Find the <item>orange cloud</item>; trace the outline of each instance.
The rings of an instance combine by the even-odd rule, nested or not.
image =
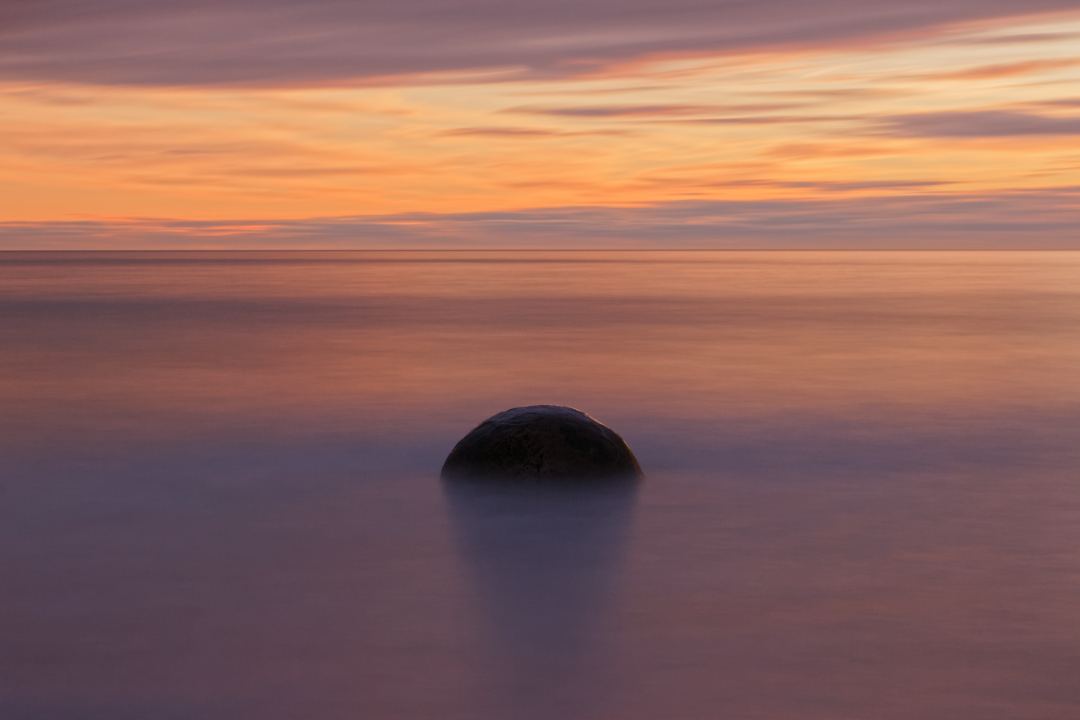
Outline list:
[[[22,81],[0,85],[6,139],[0,150],[0,220],[55,222],[81,217],[159,217],[194,221],[248,218],[258,222],[320,217],[386,216],[425,212],[435,216],[574,207],[628,207],[702,201],[823,201],[835,197],[891,197],[904,188],[945,196],[1080,186],[1076,153],[1059,139],[1080,129],[1073,105],[1080,72],[1072,38],[1080,29],[1080,15],[1045,19],[971,26],[873,45],[725,52],[641,60],[617,73],[528,79],[372,87],[319,84],[289,88],[90,86],[84,84]]]

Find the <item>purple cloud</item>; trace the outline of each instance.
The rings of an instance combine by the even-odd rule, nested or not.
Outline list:
[[[812,200],[710,201],[660,203],[641,207],[567,207],[512,211],[445,214],[417,213],[278,221],[201,221],[134,219],[129,221],[19,222],[0,223],[0,249],[173,249],[211,247],[236,249],[553,248],[709,248],[996,249],[1080,249],[1080,187],[986,194],[929,194],[924,190],[878,197],[837,197]],[[850,189],[841,186],[821,189],[835,191]]]
[[[468,127],[449,130],[437,133],[441,136],[452,137],[474,137],[518,139],[540,139],[556,137],[611,135],[626,135],[626,131],[619,130],[573,131],[556,131],[543,129],[499,126],[488,126],[486,127]]]
[[[546,2],[471,0],[351,0],[218,0],[4,0],[0,8],[0,79],[147,85],[287,85],[351,81],[370,82],[379,77],[450,71],[507,71],[491,78],[570,75],[597,70],[618,61],[660,52],[719,52],[767,46],[846,42],[887,33],[916,31],[944,24],[1077,8],[1073,0],[821,0],[810,5],[803,0],[764,0],[752,3],[735,0],[671,0],[662,4],[652,0],[550,0]]]
[[[506,113],[566,117],[585,120],[596,119],[608,119],[640,121],[655,123],[756,125],[797,124],[859,120],[867,119],[861,115],[733,115],[717,117],[709,116],[724,112],[764,112],[798,106],[791,103],[780,104],[738,105],[725,106],[719,105],[602,105],[548,108],[527,106],[512,108],[502,111]]]
[[[610,106],[588,106],[553,108],[543,108],[523,107],[510,109],[503,112],[566,117],[596,118],[625,117],[635,118],[640,117],[650,118],[655,117],[694,115],[711,112],[715,109],[711,106],[697,105],[612,105]]]
[[[1006,111],[976,111],[972,112],[944,112],[901,115],[883,119],[882,123],[888,134],[912,137],[964,137],[975,138],[1043,135],[1080,135],[1080,117],[1054,117]]]

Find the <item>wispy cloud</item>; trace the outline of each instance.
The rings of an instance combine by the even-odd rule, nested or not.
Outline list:
[[[725,106],[721,105],[602,105],[559,107],[534,107],[530,106],[510,108],[502,112],[588,120],[593,119],[604,120],[608,119],[655,122],[710,124],[759,125],[849,121],[866,119],[861,115],[850,115],[820,114],[816,115],[764,114],[782,108],[799,107],[796,103],[772,104],[763,103]],[[763,113],[757,114],[731,115],[717,116],[721,113],[738,111]]]
[[[884,118],[879,121],[889,134],[911,137],[939,137],[978,138],[1044,135],[1080,135],[1080,117],[1054,117],[1015,112],[990,110],[969,112],[960,111],[910,114]]]
[[[660,6],[653,0],[624,0],[615,6],[605,0],[560,0],[540,3],[521,0],[413,0],[409,2],[314,0],[221,0],[215,3],[186,0],[54,0],[50,2],[9,2],[0,9],[0,78],[105,84],[295,86],[315,83],[368,82],[380,78],[462,72],[488,72],[492,80],[526,77],[576,76],[646,55],[727,52],[769,47],[853,43],[873,37],[917,32],[944,25],[1043,12],[1076,10],[1075,0],[939,0],[933,3],[899,3],[894,0],[819,0],[808,13],[804,0],[765,0],[758,2],[671,0]]]
[[[524,138],[537,137],[541,138],[550,137],[557,137],[564,134],[556,131],[529,128],[509,127],[469,127],[467,128],[458,128],[442,131],[440,135],[451,137],[459,136],[474,137],[494,137]]]
[[[613,129],[589,130],[581,131],[556,130],[507,126],[460,127],[443,131],[438,134],[444,137],[475,137],[495,139],[528,139],[563,138],[567,137],[625,135],[629,131]]]
[[[1070,41],[1080,39],[1080,34],[1073,32],[1025,32],[1023,33],[1001,34],[990,37],[971,38],[965,42],[973,44],[995,45],[1040,44],[1049,42]]]
[[[716,111],[716,106],[698,105],[616,105],[598,106],[587,106],[547,108],[526,106],[510,108],[502,112],[579,118],[646,118],[695,115]]]
[[[1080,185],[1080,153],[1067,140],[1080,132],[1076,101],[1080,12],[1073,0],[940,0],[936,3],[824,0],[810,13],[796,0],[765,0],[761,3],[627,0],[615,11],[607,1],[417,0],[407,3],[325,0],[160,0],[52,0],[0,4],[0,91],[4,140],[0,145],[0,219],[55,221],[94,216],[177,218],[173,220],[6,226],[40,242],[82,226],[89,242],[239,243],[466,243],[558,242],[563,229],[599,243],[718,242],[899,242],[902,227],[921,242],[955,237],[959,227],[997,243],[1006,231],[982,230],[980,213],[935,229],[926,214],[934,203],[954,210],[974,198],[1011,208],[996,225],[1013,229],[1019,212],[1033,238],[1052,238],[1064,210],[1050,201],[1059,188]],[[1074,12],[1042,17],[1028,13],[1065,8]],[[254,225],[213,219],[251,217]]]
[[[912,77],[923,80],[981,80],[1019,77],[1047,71],[1065,69],[1080,66],[1080,59],[1046,59],[1010,63],[985,65],[959,70],[920,74]]]
[[[144,219],[90,219],[66,222],[0,223],[0,249],[23,249],[314,248],[332,249],[457,248],[806,248],[918,249],[955,248],[1080,249],[1076,228],[1080,222],[1080,187],[989,194],[936,194],[920,192],[867,197],[802,200],[671,202],[629,207],[570,207],[470,213],[409,213],[375,216],[348,216],[279,221],[199,221]],[[928,189],[912,183],[906,190]]]

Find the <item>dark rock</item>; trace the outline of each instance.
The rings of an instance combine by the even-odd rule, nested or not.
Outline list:
[[[598,480],[621,480],[642,478],[642,473],[636,458],[618,434],[580,411],[564,406],[539,405],[511,409],[489,418],[464,437],[449,454],[441,471],[445,479],[542,482],[549,481],[587,482]]]

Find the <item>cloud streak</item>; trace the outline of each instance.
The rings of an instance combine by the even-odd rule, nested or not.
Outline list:
[[[1068,140],[1080,132],[1075,93],[1080,74],[1073,37],[1080,37],[1080,10],[1045,17],[1026,14],[1073,5],[1049,0],[821,1],[811,12],[795,0],[624,2],[617,7],[597,0],[518,4],[519,0],[413,0],[405,4],[332,0],[189,0],[9,0],[0,6],[0,88],[5,142],[0,143],[0,214],[6,246],[195,246],[467,247],[589,245],[787,246],[1060,243],[1077,199],[1061,189],[1080,184],[1080,154]],[[77,221],[88,217],[165,218],[160,220]]]
[[[1055,117],[1008,111],[977,111],[971,112],[955,111],[951,112],[923,113],[901,115],[881,120],[886,132],[893,135],[907,137],[976,138],[998,138],[1022,136],[1057,135],[1080,135],[1080,117]]]
[[[736,248],[963,249],[1080,249],[1080,240],[1075,231],[1080,222],[1080,187],[988,194],[930,194],[913,185],[908,193],[871,197],[800,200],[673,202],[633,207],[568,207],[496,212],[456,213],[404,213],[391,215],[331,217],[281,221],[205,221],[130,219],[0,223],[0,250],[63,249],[166,249],[189,248],[275,249],[414,249],[525,248],[575,249],[598,248]]]
[[[0,9],[0,78],[11,80],[157,86],[206,85],[288,86],[350,82],[371,83],[412,75],[431,82],[433,74],[474,72],[473,79],[579,76],[646,55],[720,53],[767,47],[854,43],[873,37],[920,32],[947,24],[1076,9],[1074,0],[940,0],[897,3],[893,0],[819,0],[809,14],[803,0],[764,0],[760,2],[675,0],[659,5],[652,0],[553,0],[549,2],[466,0],[413,0],[409,2],[313,0],[301,4],[288,0],[160,0],[8,0]]]
[[[608,106],[585,106],[554,108],[521,107],[509,109],[503,112],[577,118],[649,118],[675,116],[698,115],[714,111],[715,106],[697,105],[612,105]]]

